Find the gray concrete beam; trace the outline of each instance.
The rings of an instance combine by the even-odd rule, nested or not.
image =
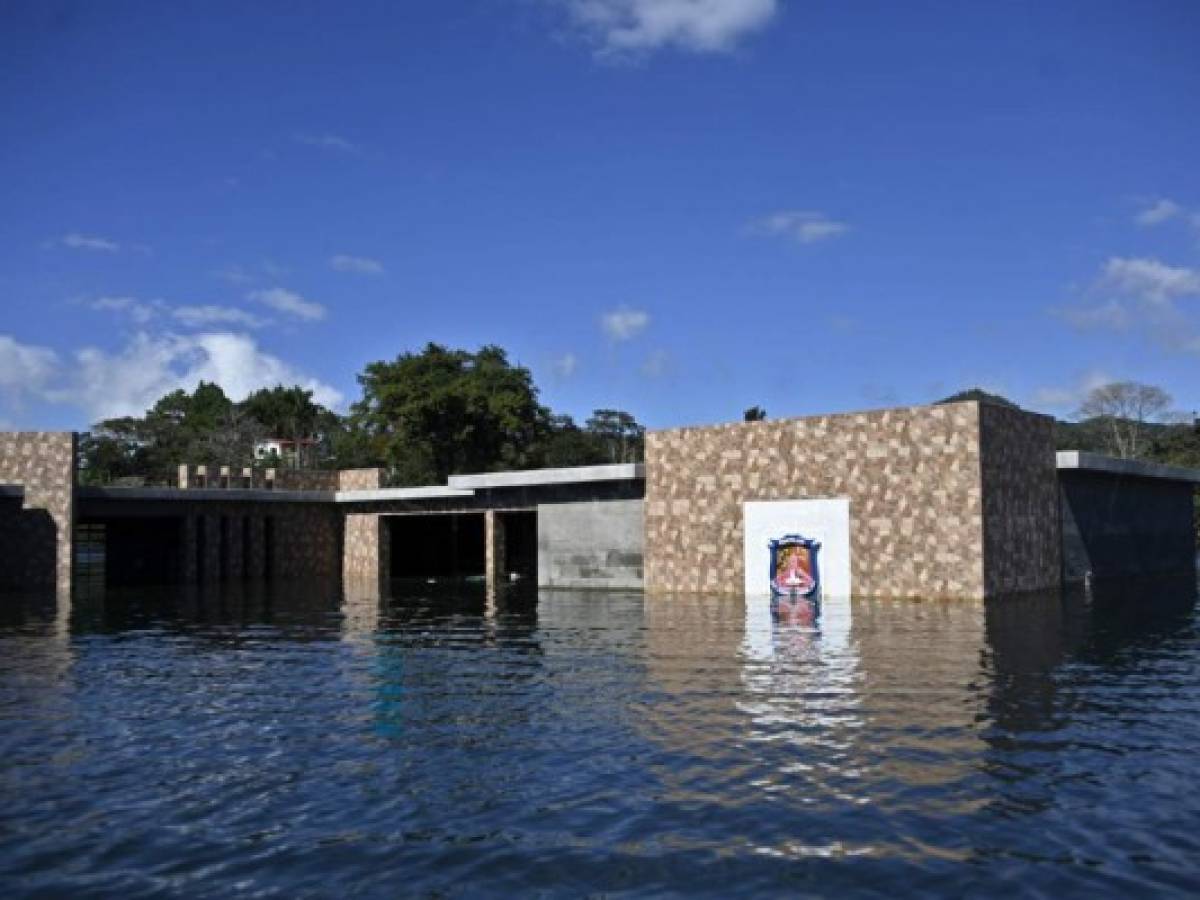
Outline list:
[[[1132,477],[1158,479],[1196,484],[1200,484],[1200,470],[1166,465],[1139,460],[1110,457],[1098,454],[1078,451],[1059,451],[1056,456],[1057,468],[1061,471],[1078,471]]]

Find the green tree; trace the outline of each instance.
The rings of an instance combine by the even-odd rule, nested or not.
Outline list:
[[[749,422],[765,421],[768,417],[765,409],[756,405],[745,410],[743,414],[744,421]]]
[[[371,362],[358,378],[364,397],[352,406],[351,427],[360,430],[390,468],[392,482],[408,484],[436,483],[455,473],[520,468],[536,463],[536,450],[548,426],[548,410],[539,405],[530,370],[510,363],[504,350],[490,344],[473,353],[430,343],[419,353],[403,353],[391,362]]]
[[[544,437],[539,455],[541,464],[550,467],[566,467],[601,464],[609,461],[607,447],[595,434],[580,428],[570,415],[552,415],[549,420],[547,432]]]
[[[604,450],[606,463],[624,463],[640,461],[644,454],[644,440],[645,428],[630,414],[621,410],[605,409],[595,409],[585,424],[586,430],[597,439]]]
[[[256,390],[238,405],[240,412],[261,425],[264,437],[282,438],[293,442],[297,449],[294,464],[299,467],[315,467],[330,462],[334,454],[332,446],[334,433],[341,427],[339,417],[313,400],[312,391],[296,386],[278,386]]]

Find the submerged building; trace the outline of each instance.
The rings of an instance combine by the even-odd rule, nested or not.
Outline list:
[[[978,599],[1052,588],[1086,576],[1195,575],[1194,491],[1200,472],[1055,450],[1052,418],[1014,409],[972,401],[886,410],[649,432],[644,464],[455,475],[444,485],[387,489],[377,469],[280,474],[181,465],[178,487],[77,487],[77,440],[72,433],[0,433],[0,587],[65,589],[86,576],[114,584],[334,575],[377,583],[395,577],[483,576],[491,585],[518,576],[548,588],[642,588],[649,592],[749,593],[758,590],[766,537],[798,531],[819,538],[831,590],[865,597]]]

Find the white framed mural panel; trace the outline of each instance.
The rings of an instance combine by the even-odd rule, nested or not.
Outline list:
[[[814,574],[818,581],[819,611],[815,617],[791,618],[792,624],[809,625],[820,633],[825,648],[841,647],[848,641],[851,616],[851,569],[849,497],[830,498],[769,501],[748,501],[743,504],[745,595],[747,622],[747,649],[752,657],[763,658],[773,657],[782,632],[792,631],[787,624],[788,616],[779,616],[781,607],[804,613],[805,601],[780,603],[776,598],[773,611],[772,577],[777,574],[771,562],[777,551],[771,544],[787,537],[799,537],[820,545],[815,554]]]
[[[847,600],[852,595],[850,544],[849,498],[812,499],[745,502],[743,506],[744,537],[745,589],[747,597],[770,596],[771,559],[768,542],[790,535],[797,534],[820,543],[818,558],[821,597],[825,600]]]

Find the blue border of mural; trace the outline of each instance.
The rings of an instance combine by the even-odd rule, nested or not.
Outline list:
[[[820,596],[821,582],[819,559],[820,542],[805,537],[799,534],[788,534],[768,542],[770,553],[770,571],[769,580],[772,596],[815,598]],[[776,584],[778,548],[787,546],[799,546],[808,549],[811,563],[814,585],[808,592],[782,591],[776,588]]]

